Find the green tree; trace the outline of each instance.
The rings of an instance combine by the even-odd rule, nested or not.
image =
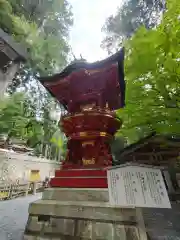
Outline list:
[[[25,127],[25,132],[24,136],[23,136],[26,142],[27,146],[31,147],[35,149],[41,144],[44,134],[42,123],[42,121],[38,120],[37,117],[37,108],[36,110],[37,105],[33,103],[33,102],[30,97],[31,96],[26,95],[23,100],[23,115],[28,121]]]
[[[30,147],[34,148],[36,154],[45,156],[46,157],[51,158],[55,155],[58,155],[58,150],[52,145],[51,140],[53,134],[57,131],[59,127],[58,128],[57,120],[52,119],[51,114],[50,114],[53,109],[54,111],[54,105],[56,105],[53,100],[51,96],[40,88],[38,92],[36,87],[35,89],[31,88],[31,92],[32,90],[34,91],[29,94],[29,97],[26,97],[26,101],[24,103],[25,109],[24,107],[25,113],[24,111],[25,117],[29,119],[29,121],[26,127],[27,131],[27,137],[26,135],[27,143]],[[33,99],[31,96],[34,95]],[[54,153],[52,152],[55,151]]]
[[[29,147],[33,148],[36,155],[41,155],[50,158],[55,159],[59,155],[58,153],[64,149],[64,141],[61,142],[63,147],[57,148],[51,141],[52,137],[57,130],[58,130],[58,126],[56,122],[49,117],[49,113],[46,109],[43,111],[40,110],[41,114],[37,117],[37,109],[33,105],[32,99],[26,94],[22,93],[16,93],[12,95],[5,98],[1,101],[0,108],[0,134],[5,136],[5,140],[4,145],[6,148],[11,142],[11,140],[17,139],[21,141]],[[46,113],[46,116],[43,115]]]
[[[13,91],[18,87],[23,80],[27,82],[32,74],[35,79],[39,74],[44,75],[53,73],[61,70],[67,63],[67,57],[69,52],[68,39],[69,28],[73,25],[71,7],[66,0],[40,1],[36,0],[30,1],[24,0],[14,1],[0,0],[0,18],[1,20],[0,27],[9,34],[14,36],[15,40],[26,46],[29,53],[29,57],[26,66],[23,67],[14,80],[13,85]]]
[[[148,30],[143,27],[138,30],[131,39],[126,42],[126,62],[125,66],[127,90],[126,91],[126,108],[118,111],[118,115],[124,119],[123,127],[119,134],[123,134],[133,141],[139,136],[154,131],[158,133],[168,133],[176,135],[180,133],[180,62],[179,46],[180,42],[180,2],[177,0],[167,0],[167,10],[163,17],[161,24],[156,29]]]
[[[67,150],[67,140],[63,132],[59,129],[53,134],[53,135],[51,139],[51,142],[55,147],[56,145],[57,151],[60,151],[62,157],[65,158]]]
[[[28,145],[32,147],[36,150],[36,153],[44,155],[47,150],[51,153],[51,145],[50,140],[53,134],[58,128],[57,123],[50,118],[50,113],[51,109],[48,103],[53,101],[36,79],[41,75],[45,75],[52,74],[61,70],[66,65],[69,52],[68,37],[69,29],[72,25],[72,14],[70,4],[65,0],[41,0],[43,1],[35,0],[30,1],[26,0],[0,0],[0,27],[6,32],[11,35],[28,49],[29,54],[27,63],[20,68],[8,90],[11,95],[16,92],[18,88],[22,89],[28,93],[24,101],[24,118],[28,119],[26,127],[26,134],[23,136],[26,140]],[[22,125],[21,129],[25,129]],[[17,129],[18,135],[20,131]],[[22,137],[20,133],[19,137]]]
[[[8,144],[9,144],[10,139],[13,137],[17,137],[22,138],[25,134],[24,130],[28,122],[28,119],[24,116],[23,111],[23,95],[21,94],[15,94],[10,98],[5,99],[2,105],[1,104],[0,115],[0,133],[6,135],[5,145]]]
[[[105,32],[106,36],[102,43],[102,47],[106,49],[110,52],[115,49],[118,48],[121,43],[126,39],[132,36],[140,26],[144,26],[148,29],[156,26],[160,18],[161,13],[165,8],[165,0],[125,0],[122,6],[118,8],[116,15],[111,15],[106,21],[102,29],[103,32]]]
[[[0,23],[0,27],[6,32],[8,32],[8,30],[13,28],[12,17],[12,8],[8,1],[4,0],[0,0],[0,19],[1,19]]]

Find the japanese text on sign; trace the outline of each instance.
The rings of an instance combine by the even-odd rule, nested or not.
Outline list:
[[[108,170],[108,182],[109,196],[110,204],[115,205],[125,206],[140,207],[165,208],[171,208],[171,207],[163,178],[160,170],[146,167],[126,166],[128,167],[122,167]]]

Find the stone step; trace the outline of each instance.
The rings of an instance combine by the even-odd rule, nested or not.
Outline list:
[[[138,222],[135,209],[129,209],[131,208],[124,209],[118,208],[114,208],[107,203],[91,202],[86,202],[68,201],[56,201],[40,200],[31,204],[29,210],[29,216],[25,231],[24,240],[71,240],[120,240],[118,239],[127,240],[140,240],[138,226]],[[148,240],[143,238],[142,238],[142,240]]]
[[[44,190],[42,197],[43,200],[47,200],[72,201],[87,201],[109,202],[109,197],[108,190],[106,189],[102,189],[94,188],[96,189],[82,188],[48,188]]]
[[[48,219],[54,216],[58,217],[71,218],[91,219],[105,221],[115,221],[136,222],[135,216],[136,210],[132,208],[119,208],[113,207],[107,203],[100,202],[80,201],[82,202],[74,201],[65,201],[45,200],[38,200],[38,201],[31,203],[29,207],[29,214],[35,216],[47,216]]]
[[[82,240],[136,240],[140,240],[139,235],[138,227],[131,225],[127,226],[119,224],[113,223],[107,223],[87,221],[76,219],[53,219],[52,224],[47,224],[39,223],[35,220],[29,219],[29,227],[27,227],[25,233],[24,240]],[[146,240],[145,238],[141,240]]]
[[[52,188],[50,189],[46,189],[43,195],[44,199],[31,203],[29,207],[29,215],[24,235],[24,240],[120,240],[147,240],[145,229],[143,224],[142,214],[134,208],[124,208],[111,206],[108,201],[108,193],[107,189],[98,189],[62,188],[60,189]],[[47,198],[59,198],[56,200],[47,200]]]

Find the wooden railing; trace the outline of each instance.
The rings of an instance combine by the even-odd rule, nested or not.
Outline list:
[[[41,182],[27,182],[25,183],[14,183],[8,184],[4,183],[0,183],[0,200],[3,200],[16,198],[22,196],[27,196],[29,194],[36,194],[36,192],[44,191],[43,190],[43,183]]]

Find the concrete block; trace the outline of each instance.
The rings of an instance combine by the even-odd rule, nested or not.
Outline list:
[[[93,222],[93,238],[98,240],[102,240],[100,239],[106,240],[113,239],[113,224],[111,223],[94,222]]]
[[[74,220],[72,219],[55,218],[54,218],[51,218],[50,224],[46,227],[45,232],[46,233],[52,233],[62,235],[60,234],[64,235],[67,235],[74,236],[75,227]]]
[[[125,226],[117,224],[114,224],[113,228],[113,232],[114,240],[119,240],[119,239],[123,240],[127,240],[126,237],[126,235]]]
[[[138,239],[142,240],[140,239],[144,240],[147,240],[147,238],[145,234],[143,238],[139,235],[138,228],[136,227],[130,226],[132,227],[125,227],[126,236],[127,240],[140,240]]]
[[[83,220],[77,220],[76,225],[76,229],[75,236],[83,238],[91,239],[92,237],[92,223],[91,221]]]
[[[24,235],[24,236],[23,240],[64,240],[64,238],[58,237],[59,238],[46,237],[32,236],[28,235]]]
[[[37,239],[36,236],[24,235],[23,238],[23,240],[36,240]]]
[[[43,200],[39,200],[29,205],[29,214],[32,215],[47,215],[59,217],[70,218],[94,219],[94,220],[98,219],[98,220],[102,219],[104,221],[125,221],[136,222],[136,213],[135,209],[128,209],[130,208],[123,209],[119,208],[115,208],[111,206],[107,203],[91,202],[75,202],[73,201],[69,202],[55,201]]]
[[[24,240],[84,240],[147,240],[145,229],[143,226],[140,213],[137,217],[137,212],[135,208],[128,208],[112,207],[109,203],[107,190],[81,189],[51,189],[44,192],[43,199],[30,204],[29,209],[29,218],[24,236],[29,236],[29,238],[25,238]],[[30,238],[31,234],[35,237]],[[73,197],[73,202],[70,198]]]
[[[37,232],[41,231],[42,227],[42,222],[38,222],[38,217],[36,216],[29,216],[28,219],[27,230],[30,231],[39,231]]]
[[[48,188],[47,190],[46,188],[42,196],[43,201],[44,200],[48,200],[67,201],[88,201],[105,202],[109,202],[109,198],[108,191],[107,189],[87,189],[81,188],[83,189],[75,188],[70,189],[68,188]]]

